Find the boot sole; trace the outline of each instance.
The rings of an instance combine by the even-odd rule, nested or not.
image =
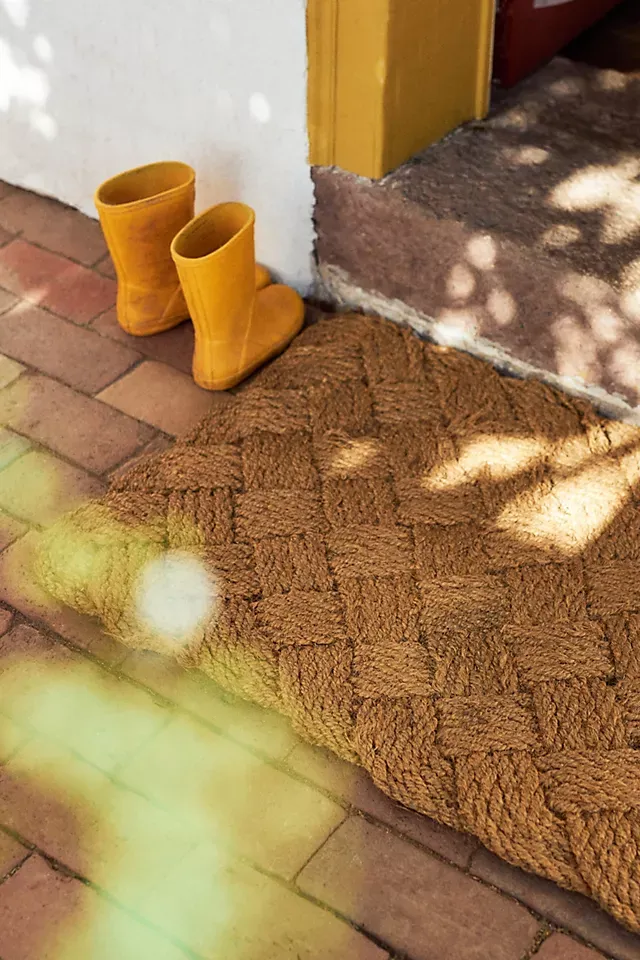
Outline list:
[[[269,349],[265,354],[241,372],[225,379],[209,381],[198,377],[194,370],[193,377],[197,385],[204,389],[211,391],[223,391],[231,388],[239,384],[267,362],[284,351],[301,330],[304,323],[304,314],[298,325],[288,336]]]
[[[177,326],[181,323],[190,319],[188,313],[186,313],[170,320],[164,320],[158,323],[144,327],[130,328],[120,324],[123,330],[129,335],[137,337],[145,337],[152,336],[159,333],[165,332]]]

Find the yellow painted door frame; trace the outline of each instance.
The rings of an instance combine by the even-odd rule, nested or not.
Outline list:
[[[308,0],[307,13],[309,78],[308,83],[308,115],[311,164],[336,165],[360,175],[377,179],[466,120],[482,118],[488,111],[495,12],[495,0]]]

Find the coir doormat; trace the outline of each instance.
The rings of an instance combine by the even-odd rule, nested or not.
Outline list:
[[[459,352],[427,345],[389,322],[345,316],[309,327],[281,358],[235,395],[218,395],[211,415],[169,451],[140,461],[103,499],[66,518],[49,533],[41,560],[41,577],[52,594],[81,611],[100,616],[109,631],[126,645],[156,649],[203,670],[225,688],[285,713],[303,736],[362,766],[389,796],[454,828],[470,832],[502,858],[592,897],[630,928],[640,930],[640,433],[634,426],[600,419],[590,407],[539,384],[502,377],[487,365]]]

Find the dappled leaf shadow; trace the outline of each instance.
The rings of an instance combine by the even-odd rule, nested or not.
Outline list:
[[[507,94],[498,96],[488,120],[464,126],[375,184],[332,170],[315,170],[320,275],[327,290],[341,302],[410,323],[439,342],[449,342],[525,373],[536,372],[570,389],[621,398],[633,407],[640,397],[640,145],[637,118],[640,108],[640,77],[590,69],[559,58]]]

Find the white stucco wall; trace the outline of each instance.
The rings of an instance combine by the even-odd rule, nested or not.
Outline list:
[[[9,0],[0,0],[0,178],[58,198],[95,216],[92,198],[97,183],[123,169],[159,159],[182,159],[197,170],[197,210],[225,199],[242,199],[257,211],[257,255],[284,279],[304,290],[311,280],[313,190],[307,158],[305,0]]]

